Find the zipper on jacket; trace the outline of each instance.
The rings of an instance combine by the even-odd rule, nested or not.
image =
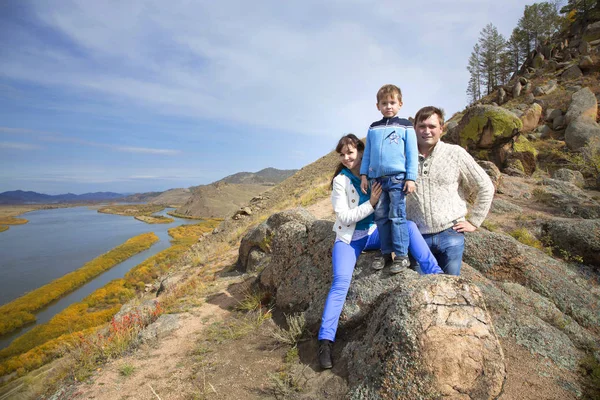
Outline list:
[[[382,134],[382,139],[380,147],[379,166],[379,171],[377,171],[377,177],[381,177],[382,172],[382,168],[381,165],[383,160],[382,159],[383,147],[386,137],[385,133],[383,136]],[[387,132],[387,127],[390,119],[389,117],[386,121],[386,123],[384,133]]]

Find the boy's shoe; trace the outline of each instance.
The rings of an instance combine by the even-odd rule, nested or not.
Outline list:
[[[385,254],[376,257],[371,265],[374,270],[380,270],[384,268],[386,266],[392,263],[392,259],[391,254]]]
[[[319,364],[322,369],[332,369],[332,348],[333,342],[329,340],[320,340],[319,343],[320,343],[318,353]]]
[[[390,268],[390,272],[391,274],[395,274],[400,272],[405,268],[409,267],[410,265],[410,261],[408,257],[409,256],[399,256],[394,259],[394,260],[391,267]]]

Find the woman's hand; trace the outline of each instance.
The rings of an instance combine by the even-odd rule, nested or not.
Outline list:
[[[375,207],[379,200],[380,196],[382,192],[381,184],[373,180],[373,184],[371,186],[371,193],[370,200],[369,200],[372,206]]]

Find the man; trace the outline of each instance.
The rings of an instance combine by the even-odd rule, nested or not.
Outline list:
[[[415,222],[439,264],[446,274],[459,276],[464,248],[464,232],[474,232],[484,220],[490,208],[494,192],[493,184],[487,174],[463,148],[457,145],[448,144],[440,141],[444,122],[443,111],[436,107],[428,106],[418,111],[415,117],[415,129],[419,154],[418,177],[416,183],[416,191],[407,198],[407,214],[409,219]],[[468,211],[466,199],[472,194],[476,196],[473,205]]]

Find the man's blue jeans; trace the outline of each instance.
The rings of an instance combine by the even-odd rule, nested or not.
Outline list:
[[[382,193],[375,209],[374,220],[377,225],[381,241],[381,254],[390,254],[393,252],[398,256],[406,256],[408,252],[409,237],[406,222],[406,199],[403,191],[405,182],[404,178],[404,174],[393,176],[388,176],[377,178],[376,181],[380,183],[382,187]]]
[[[437,260],[439,265],[446,274],[459,276],[461,267],[464,248],[464,233],[455,232],[451,227],[439,233],[431,234],[423,234],[424,239],[433,254]]]

